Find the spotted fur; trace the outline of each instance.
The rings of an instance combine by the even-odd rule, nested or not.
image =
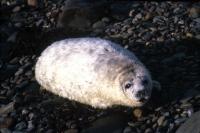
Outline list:
[[[35,73],[36,80],[46,89],[60,96],[86,104],[90,105],[96,108],[105,108],[110,107],[114,105],[135,106],[140,106],[144,104],[140,102],[131,94],[126,94],[122,88],[122,85],[127,76],[128,75],[132,74],[134,79],[138,76],[147,76],[150,83],[147,89],[150,97],[151,91],[151,78],[149,73],[142,63],[137,59],[135,55],[127,50],[116,44],[110,41],[98,38],[76,38],[72,39],[67,39],[60,41],[54,43],[48,47],[43,51],[36,64]],[[140,88],[139,79],[134,81],[136,85],[136,90]],[[134,91],[130,91],[132,92],[127,93],[134,93]]]

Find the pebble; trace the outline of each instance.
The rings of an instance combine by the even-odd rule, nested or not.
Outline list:
[[[30,112],[26,109],[23,109],[22,111],[22,115],[26,115]]]
[[[30,6],[36,7],[38,4],[38,0],[27,0],[27,4]]]
[[[141,118],[143,113],[141,109],[137,108],[133,110],[133,116],[135,116],[137,118]]]
[[[44,21],[45,20],[41,19],[37,21],[36,24],[37,27],[41,26]]]
[[[152,18],[152,14],[151,13],[147,13],[144,18],[145,21],[150,20]]]
[[[186,104],[190,101],[188,100],[191,100],[192,97],[186,97],[188,98],[184,98],[179,101],[183,104],[180,105],[184,104]]]
[[[193,113],[194,112],[193,108],[191,108],[187,110],[187,114],[189,118]]]
[[[0,110],[0,115],[7,114],[13,111],[14,109],[14,102],[12,102],[6,105],[1,107]]]
[[[166,121],[165,119],[162,125],[163,127],[167,127],[169,123],[169,122],[166,118]]]
[[[69,129],[65,131],[63,132],[65,133],[78,133],[78,130],[76,129]]]
[[[27,124],[26,123],[22,121],[22,122],[16,124],[15,127],[16,130],[21,130],[26,128],[27,126]]]
[[[151,128],[147,128],[144,133],[153,133],[152,129]]]
[[[17,39],[18,32],[14,32],[14,34],[13,32],[7,40],[7,42],[15,43],[16,41],[16,37]]]
[[[142,15],[143,14],[139,13],[135,16],[136,21],[138,19],[142,19]]]
[[[182,108],[191,108],[192,106],[192,104],[188,103],[184,103],[179,106]]]
[[[48,133],[54,133],[54,130],[53,129],[49,129],[45,132]]]
[[[162,126],[163,123],[165,119],[165,116],[160,116],[157,121],[158,125],[161,126]]]
[[[196,39],[200,39],[200,34],[199,34],[195,36]]]
[[[186,33],[186,37],[190,37],[189,38],[193,37],[193,34],[188,32]]]
[[[89,118],[88,116],[88,121],[90,121],[90,122],[95,120],[96,118],[94,116],[90,116]]]
[[[128,125],[132,127],[136,127],[142,123],[138,122],[128,122]]]
[[[193,7],[189,9],[189,16],[193,18],[195,18],[199,17],[200,12],[200,8],[198,7]]]
[[[24,71],[23,69],[18,69],[18,70],[15,74],[15,76],[17,76],[21,75]]]
[[[13,25],[17,28],[20,28],[24,25],[20,22],[17,22]]]
[[[11,64],[17,64],[19,60],[19,57],[15,57],[8,62]]]
[[[198,23],[200,23],[200,18],[197,18],[192,21],[194,21]]]
[[[9,129],[5,128],[1,128],[0,131],[2,133],[12,133]]]
[[[32,120],[36,117],[34,113],[31,112],[31,114],[30,112],[28,116],[30,120]]]
[[[168,117],[170,116],[170,113],[169,112],[165,112],[163,115],[163,116]]]
[[[21,7],[20,6],[16,6],[12,11],[15,13],[20,11]]]
[[[91,26],[95,29],[103,29],[105,27],[105,23],[102,21],[98,21]]]
[[[28,121],[28,124],[27,131],[31,131],[35,129],[35,127],[32,120]]]
[[[104,17],[100,20],[103,21],[105,23],[109,23],[110,21],[111,20],[107,17]]]
[[[129,127],[125,127],[125,130],[124,128],[123,133],[131,133],[132,131],[133,130]]]
[[[13,118],[7,117],[0,117],[0,129],[5,128],[6,128],[6,129],[11,127],[12,126],[14,122]]]
[[[29,81],[27,80],[23,81],[22,81],[18,83],[17,82],[16,88],[20,89],[18,90],[24,89],[28,84],[29,86]]]

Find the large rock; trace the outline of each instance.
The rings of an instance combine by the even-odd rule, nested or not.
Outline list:
[[[99,1],[87,0],[66,0],[65,3],[64,9],[63,10],[61,14],[60,12],[59,18],[57,24],[58,24],[57,27],[60,28],[64,29],[66,34],[71,35],[83,35],[90,32],[92,29],[92,24],[101,18],[107,13],[108,7],[109,6],[108,1],[104,0]]]
[[[200,111],[197,112],[190,117],[176,132],[177,133],[200,133],[200,125],[199,127],[200,123]]]
[[[83,133],[121,133],[123,130],[128,121],[129,118],[126,116],[122,114],[114,114],[101,118],[97,119],[96,121],[92,123],[91,127],[85,129],[80,132]]]

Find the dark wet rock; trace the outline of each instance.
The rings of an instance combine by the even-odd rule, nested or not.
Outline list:
[[[24,25],[20,22],[17,22],[13,25],[17,28],[20,28]]]
[[[133,130],[129,127],[126,127],[123,131],[123,133],[131,133],[132,131]]]
[[[133,116],[137,118],[141,118],[143,114],[143,111],[141,109],[137,108],[133,110]]]
[[[53,129],[49,129],[45,132],[48,133],[54,133],[54,130]]]
[[[195,18],[199,17],[200,11],[200,7],[196,6],[193,6],[193,7],[189,9],[189,15],[190,17]]]
[[[197,22],[195,23],[200,23],[200,18],[195,18],[193,21]]]
[[[12,133],[9,129],[5,128],[1,128],[0,131],[2,133]]]
[[[15,74],[15,76],[17,76],[21,75],[24,71],[23,69],[18,69],[18,70]]]
[[[195,96],[199,94],[200,94],[200,91],[196,89],[190,89],[188,90],[184,93],[184,97],[188,98],[191,97]]]
[[[36,22],[36,26],[39,27],[45,22],[43,21],[45,20],[41,19]]]
[[[30,120],[32,120],[36,118],[36,115],[33,113],[29,113],[28,117],[29,117]]]
[[[152,129],[151,128],[147,128],[144,133],[153,133]]]
[[[26,115],[30,112],[26,109],[23,109],[22,111],[22,115]]]
[[[182,59],[186,56],[185,53],[178,53],[174,54],[174,55],[163,60],[162,63],[165,64],[173,62],[178,61]]]
[[[0,70],[3,66],[3,62],[0,58]]]
[[[15,14],[15,12],[19,12],[21,8],[20,6],[17,6],[12,10]]]
[[[5,43],[0,43],[0,59],[3,61],[8,61],[10,59],[11,51],[11,49],[15,46],[13,45],[15,44],[11,43],[3,42]]]
[[[91,26],[95,29],[104,29],[105,27],[105,23],[102,21],[98,21],[96,22]]]
[[[0,129],[4,128],[8,128],[12,127],[13,123],[14,123],[14,119],[9,117],[0,117]]]
[[[153,88],[159,91],[161,91],[162,87],[161,89],[161,84],[157,81],[154,80],[153,83]]]
[[[157,121],[158,125],[158,126],[162,126],[163,123],[165,119],[165,116],[160,116],[162,117],[159,117]]]
[[[15,43],[16,41],[17,36],[18,32],[15,32],[12,34],[11,35],[7,40],[7,42]]]
[[[28,125],[26,130],[29,131],[29,132],[34,130],[35,128],[35,124],[34,126],[33,121],[28,121]]]
[[[200,40],[200,34],[199,34],[195,36],[195,38]]]
[[[141,19],[142,19],[142,15],[143,14],[139,13],[135,15],[134,19],[138,20]]]
[[[78,133],[78,130],[76,129],[69,129],[65,131],[63,132],[65,133]]]
[[[122,20],[126,17],[127,17],[131,8],[131,6],[132,2],[130,1],[116,1],[114,2],[110,5],[109,10],[110,10],[109,13],[113,18],[118,20]],[[121,6],[122,5],[124,6]]]
[[[38,4],[38,0],[27,0],[27,4],[30,6],[36,7]]]
[[[19,60],[19,57],[16,57],[14,58],[9,61],[9,64],[17,64]]]
[[[26,128],[27,126],[27,124],[26,123],[22,121],[22,122],[16,124],[15,127],[16,130],[21,130]]]
[[[18,69],[18,65],[10,65],[6,64],[7,65],[3,66],[5,67],[0,70],[1,77],[0,80],[3,80],[7,78],[8,77],[9,77],[14,74],[14,72]]]
[[[83,130],[83,131],[80,132],[83,133],[94,133],[92,132],[100,133],[104,132],[105,133],[109,133],[114,132],[119,133],[117,132],[122,132],[124,127],[125,126],[128,119],[127,120],[127,116],[123,116],[122,114],[117,114],[119,115],[113,115],[107,116],[103,118],[98,119],[94,122],[93,122],[92,126],[88,128]]]
[[[109,24],[110,20],[108,17],[104,17],[100,20],[107,24],[108,22]]]
[[[1,107],[0,110],[0,115],[2,115],[2,116],[11,112],[14,110],[14,102],[12,102],[8,104]]]
[[[65,32],[68,34],[85,34],[91,31],[92,30],[91,28],[93,23],[105,15],[108,9],[108,3],[105,1],[100,1],[96,2],[88,0],[78,0],[74,1],[70,0],[66,0],[68,1],[65,1],[65,5],[63,10],[59,17],[58,22],[58,27],[60,27],[64,28]]]
[[[30,82],[26,80],[24,81],[23,81],[16,85],[16,88],[18,92],[22,91],[29,83]]]

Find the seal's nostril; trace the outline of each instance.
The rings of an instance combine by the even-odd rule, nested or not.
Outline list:
[[[146,102],[148,100],[146,98],[142,98],[138,100],[141,102]]]
[[[145,90],[141,90],[137,92],[136,96],[138,99],[138,101],[143,102],[143,103],[147,101],[149,98],[148,94],[147,96],[147,91]]]
[[[139,98],[145,97],[146,93],[146,91],[145,90],[141,90],[137,92],[136,96]]]

